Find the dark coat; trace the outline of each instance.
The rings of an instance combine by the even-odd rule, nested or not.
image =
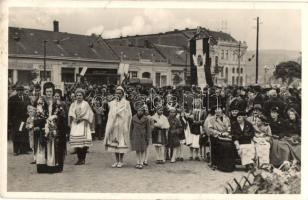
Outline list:
[[[283,137],[286,133],[286,121],[280,118],[277,119],[277,121],[275,121],[271,118],[269,119],[269,123],[272,133],[272,135],[276,135],[280,137],[279,138]]]
[[[169,116],[168,119],[170,126],[168,133],[168,147],[172,148],[176,147],[180,145],[180,142],[179,135],[182,133],[183,129],[181,121],[175,117],[173,117]]]
[[[201,134],[200,127],[202,127],[207,116],[207,114],[205,110],[201,110],[200,117],[200,119],[193,118],[189,118],[188,120],[190,127],[191,133],[195,135],[199,135]],[[192,116],[195,116],[195,111],[193,111],[192,114]]]
[[[134,151],[139,151],[144,152],[146,149],[150,139],[151,139],[151,126],[149,118],[145,116],[142,116],[140,119],[137,114],[135,114],[132,119],[131,126],[130,135],[131,145],[131,149]]]
[[[238,140],[239,142],[239,144],[250,144],[252,139],[254,136],[254,129],[252,125],[252,124],[245,120],[244,125],[243,131],[241,128],[238,122],[235,122],[231,124],[231,131],[232,139],[233,141]]]
[[[27,139],[26,134],[25,123],[22,129],[22,131],[19,131],[20,126],[22,122],[26,122],[26,121],[28,117],[27,110],[27,106],[32,104],[31,103],[30,98],[24,95],[23,96],[23,101],[17,94],[8,99],[8,115],[9,125],[11,126],[13,133],[13,141],[21,141],[26,142]]]

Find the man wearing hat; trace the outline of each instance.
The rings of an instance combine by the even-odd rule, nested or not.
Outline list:
[[[271,108],[274,107],[278,108],[278,111],[277,111],[281,117],[284,111],[286,106],[284,102],[279,98],[276,90],[275,89],[271,89],[268,93],[269,98],[264,104],[264,110],[266,117],[270,118],[270,116]]]
[[[29,137],[27,132],[25,128],[27,117],[27,106],[30,105],[30,99],[24,95],[24,88],[23,86],[19,86],[15,89],[17,90],[17,94],[9,98],[8,103],[8,117],[9,125],[12,129],[13,151],[15,156],[26,153],[29,149],[28,141],[29,141],[28,137]]]

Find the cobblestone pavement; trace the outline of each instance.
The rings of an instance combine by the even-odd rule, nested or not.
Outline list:
[[[202,161],[188,161],[188,148],[185,147],[184,157],[185,162],[168,163],[161,165],[155,164],[155,155],[154,148],[150,146],[149,166],[141,170],[134,168],[136,161],[135,153],[131,152],[125,156],[125,164],[123,168],[119,169],[111,168],[111,165],[114,161],[114,155],[105,151],[101,141],[94,141],[93,145],[89,150],[86,161],[86,165],[78,166],[73,165],[77,159],[77,155],[71,155],[69,152],[66,158],[63,172],[58,174],[37,174],[35,165],[31,165],[32,158],[32,154],[16,156],[13,156],[11,143],[8,144],[8,183],[7,187],[9,192],[68,192],[123,193],[224,193],[224,186],[226,182],[234,178],[239,178],[246,173],[240,170],[230,173],[226,173],[218,171],[214,171],[209,168],[206,162]]]

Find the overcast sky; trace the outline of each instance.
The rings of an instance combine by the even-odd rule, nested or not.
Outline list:
[[[110,8],[106,9],[102,8],[30,8],[9,8],[9,26],[31,28],[49,30],[53,29],[52,20],[58,20],[60,25],[60,31],[65,32],[81,34],[102,33],[104,38],[116,37],[130,35],[156,33],[168,31],[175,29],[194,28],[200,26],[208,28],[212,30],[223,30],[231,34],[235,39],[248,42],[248,50],[254,50],[256,45],[256,22],[255,18],[259,16],[262,23],[260,26],[260,49],[268,49],[301,50],[301,15],[300,11],[294,10],[232,10],[186,9],[128,9]],[[222,25],[223,20],[225,25]]]

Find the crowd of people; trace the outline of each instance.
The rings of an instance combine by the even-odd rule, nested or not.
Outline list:
[[[196,86],[187,86],[158,88],[139,85],[126,85],[122,86],[97,84],[78,83],[65,87],[64,91],[56,88],[52,82],[47,82],[42,87],[38,84],[27,86],[16,86],[9,95],[8,113],[9,129],[9,136],[13,142],[13,152],[15,156],[26,153],[32,152],[33,156],[32,164],[36,164],[38,173],[53,173],[62,172],[68,143],[77,155],[76,165],[84,165],[88,149],[96,139],[104,145],[106,151],[114,153],[115,161],[111,166],[115,168],[121,168],[124,164],[124,155],[130,151],[136,151],[136,169],[142,169],[148,165],[149,145],[155,146],[156,164],[165,164],[168,159],[171,163],[180,162],[187,160],[206,161],[213,170],[234,171],[236,165],[242,165],[249,169],[267,164],[271,164],[277,168],[285,161],[301,162],[301,88],[275,87],[262,88],[258,84],[245,87],[237,86],[219,87],[219,86],[200,88]],[[184,148],[189,148],[189,156],[183,156]]]

